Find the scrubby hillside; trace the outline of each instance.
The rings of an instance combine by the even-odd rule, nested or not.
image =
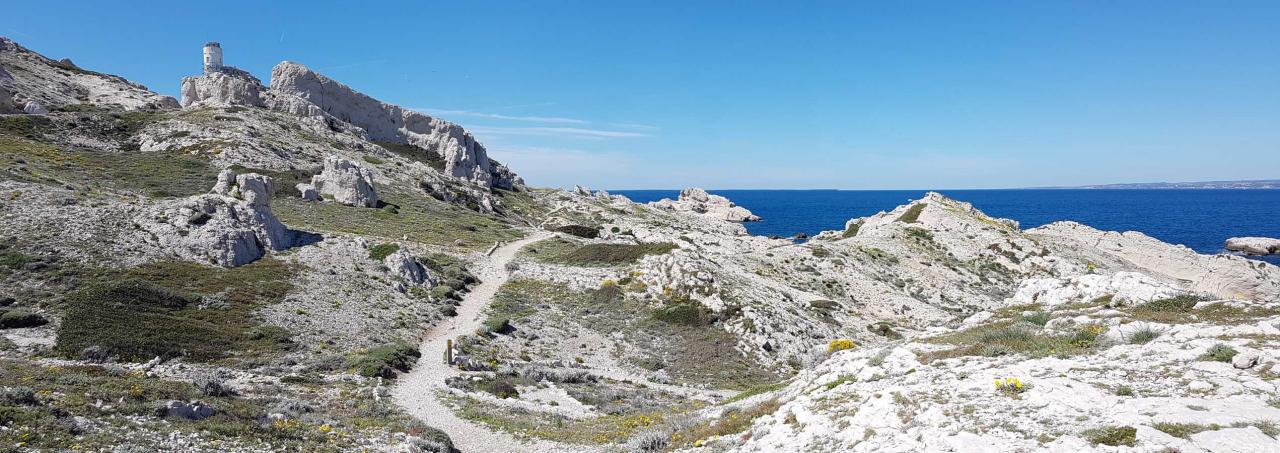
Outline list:
[[[379,101],[293,62],[277,65],[269,86],[231,67],[182,80],[183,106],[119,77],[94,73],[0,40],[0,406],[0,445],[41,450],[134,451],[500,451],[1035,451],[1234,451],[1268,451],[1276,447],[1275,339],[1280,338],[1280,267],[1235,256],[1206,256],[1135,233],[1104,232],[1066,221],[1028,230],[936,193],[802,242],[750,236],[739,222],[759,218],[728,200],[689,188],[677,199],[642,205],[608,193],[528,188],[461,126]]]

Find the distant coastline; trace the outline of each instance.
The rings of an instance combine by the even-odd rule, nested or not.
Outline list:
[[[1024,189],[1143,189],[1147,190],[1156,189],[1280,189],[1280,179],[1272,179],[1270,180],[1246,180],[1224,181],[1178,182],[1129,183],[1054,187],[1029,187]]]

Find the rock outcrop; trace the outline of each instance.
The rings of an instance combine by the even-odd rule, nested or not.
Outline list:
[[[212,72],[206,75],[187,77],[183,78],[181,89],[181,103],[182,108],[199,107],[222,107],[235,105],[261,107],[266,105],[262,98],[263,86],[259,80],[246,72],[227,67],[222,71]]]
[[[663,199],[649,204],[660,209],[679,212],[689,212],[735,222],[748,222],[762,220],[745,208],[738,206],[723,196],[709,194],[702,188],[686,188],[681,191],[677,200]]]
[[[1280,254],[1280,239],[1263,237],[1233,237],[1226,241],[1225,246],[1226,250],[1241,252],[1248,255],[1273,255]]]
[[[152,92],[145,87],[118,76],[99,73],[80,68],[67,60],[59,61],[51,59],[29,50],[6,38],[0,37],[0,74],[0,91],[7,91],[11,102],[23,107],[39,105],[41,109],[48,110],[75,104],[115,105],[128,110],[178,108],[178,103],[175,99]],[[4,97],[0,94],[0,104],[4,104]]]
[[[1010,305],[1021,305],[1038,304],[1051,307],[1072,303],[1089,302],[1105,298],[1116,304],[1130,303],[1135,304],[1173,297],[1185,292],[1171,285],[1142,274],[1134,272],[1118,272],[1110,275],[1101,275],[1095,274],[1074,276],[1063,278],[1033,278],[1022,281],[1015,294],[1010,300]]]
[[[373,187],[373,171],[336,156],[330,156],[325,159],[323,170],[320,174],[313,176],[311,185],[318,194],[333,196],[334,201],[344,205],[362,207],[377,207],[379,199]],[[308,187],[299,187],[305,199]]]
[[[384,258],[383,262],[392,274],[397,276],[409,285],[415,286],[427,283],[434,283],[434,279],[409,251],[402,246],[400,249]]]
[[[273,181],[268,177],[254,173],[237,174],[231,170],[222,170],[211,193],[187,198],[171,205],[158,207],[139,220],[139,225],[150,233],[152,240],[181,259],[228,267],[240,266],[260,259],[269,250],[279,251],[291,247],[297,238],[296,233],[287,229],[270,210],[270,197],[274,190]]]
[[[273,69],[271,86],[272,108],[303,116],[322,116],[351,124],[362,129],[370,141],[415,145],[443,157],[446,174],[484,186],[511,190],[524,183],[510,169],[490,159],[484,147],[468,132],[458,125],[373,99],[302,65],[290,62],[282,62]]]

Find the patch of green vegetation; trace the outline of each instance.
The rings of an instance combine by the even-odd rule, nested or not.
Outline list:
[[[284,198],[296,198],[300,195],[296,187],[300,183],[309,183],[312,177],[319,172],[315,169],[271,170],[255,168],[250,168],[239,165],[231,165],[230,169],[238,173],[257,173],[272,178],[275,188],[273,193],[273,197]]]
[[[786,381],[776,383],[755,385],[719,403],[720,405],[724,405],[747,399],[756,395],[778,391],[786,387],[789,382]]]
[[[904,229],[904,233],[908,236],[906,237],[916,239],[923,241],[933,241],[933,235],[927,230],[922,228],[914,227],[909,227]]]
[[[562,238],[551,238],[527,246],[522,253],[542,262],[574,266],[591,267],[603,267],[634,263],[644,256],[665,254],[676,248],[675,244],[666,242],[658,243],[625,244],[611,243],[594,243],[582,245]]]
[[[70,151],[22,140],[0,137],[0,167],[23,167],[23,171],[0,172],[0,179],[5,177],[58,186],[72,184],[95,188],[130,192],[153,197],[177,197],[207,192],[217,174],[205,158],[177,152],[115,152],[84,150]]]
[[[388,256],[399,251],[400,247],[399,244],[393,243],[381,243],[370,248],[369,255],[370,259],[377,261],[383,261]]]
[[[349,360],[349,365],[362,375],[368,377],[380,377],[388,379],[394,378],[398,372],[408,372],[421,355],[417,346],[401,341],[391,343],[371,348],[365,352],[352,356]]]
[[[1211,322],[1217,324],[1233,324],[1253,319],[1280,315],[1280,309],[1267,307],[1251,308],[1235,307],[1225,303],[1213,303],[1197,308],[1197,304],[1205,299],[1194,295],[1181,295],[1175,297],[1157,300],[1138,305],[1127,310],[1134,319],[1165,324],[1177,324],[1201,322]]]
[[[655,320],[679,325],[690,326],[703,326],[707,324],[711,315],[704,306],[697,302],[688,299],[666,305],[653,311],[652,315]]]
[[[362,158],[364,161],[370,164],[377,165],[383,164],[384,162],[383,160],[377,157],[369,155],[363,155]]]
[[[926,361],[965,356],[996,356],[1019,353],[1035,358],[1048,356],[1065,357],[1096,352],[1098,344],[1097,339],[1106,330],[1096,325],[1084,325],[1067,335],[1052,335],[1042,332],[1039,326],[1024,322],[1015,322],[1006,320],[975,327],[957,332],[927,339],[931,342],[958,345],[953,349],[928,353],[922,356],[922,360]]]
[[[215,360],[239,351],[251,350],[266,352],[287,348],[289,344],[278,338],[254,338],[248,333],[260,324],[253,319],[252,312],[259,307],[280,301],[292,288],[290,281],[296,272],[293,267],[271,258],[264,258],[248,265],[228,269],[212,268],[184,262],[153,263],[129,269],[104,271],[85,287],[68,295],[62,322],[58,330],[56,352],[68,357],[78,357],[86,348],[95,347],[126,360],[145,361],[157,356],[168,357],[182,356],[195,361]],[[201,296],[219,301],[206,307]]]
[[[1046,325],[1050,319],[1050,314],[1043,311],[1038,311],[1022,316],[1022,320],[1028,323],[1037,325],[1042,327]]]
[[[501,431],[542,439],[578,445],[591,445],[614,444],[624,442],[637,432],[663,423],[670,413],[681,413],[701,406],[701,403],[692,403],[688,406],[675,408],[668,412],[646,412],[623,414],[612,414],[584,419],[575,419],[551,413],[530,411],[519,407],[500,406],[484,402],[468,397],[447,396],[450,404],[458,408],[457,413],[459,417],[484,424]]]
[[[920,214],[927,205],[926,203],[917,203],[910,206],[896,221],[907,223],[917,223]]]
[[[445,163],[443,157],[437,153],[414,145],[393,143],[391,142],[377,142],[376,144],[393,153],[405,158],[423,163],[436,170],[443,172],[445,168]]]
[[[498,241],[511,241],[524,237],[522,232],[499,218],[482,214],[424,196],[385,191],[380,196],[387,204],[399,206],[398,212],[341,205],[336,203],[313,203],[294,198],[273,200],[273,210],[283,222],[291,227],[309,231],[329,231],[377,237],[390,241],[406,240],[444,247],[457,247],[470,251],[483,251]]]
[[[1136,428],[1129,426],[1112,426],[1110,427],[1104,427],[1088,430],[1083,433],[1084,437],[1093,444],[1098,445],[1098,444],[1112,446],[1133,446],[1136,441]]]
[[[48,322],[44,317],[36,313],[26,309],[18,308],[20,309],[0,309],[0,329],[18,328],[35,327],[47,324]]]
[[[862,220],[856,222],[850,223],[846,228],[841,235],[842,239],[848,238],[855,237],[859,231],[861,226],[864,224]]]
[[[1230,362],[1239,353],[1236,349],[1229,345],[1219,343],[1210,347],[1203,355],[1203,359],[1208,360],[1222,362]]]
[[[781,407],[781,403],[775,398],[741,410],[731,409],[726,411],[717,419],[699,423],[674,433],[670,436],[672,440],[666,448],[673,450],[695,446],[698,441],[711,438],[739,434],[750,428],[756,419],[763,416],[773,414]]]
[[[52,126],[52,121],[44,115],[5,115],[0,117],[0,135],[29,138],[33,139],[38,138],[42,135],[42,132],[48,129]]]
[[[589,291],[575,291],[565,285],[533,280],[512,280],[500,289],[489,314],[490,318],[506,317],[519,328],[521,318],[532,317],[579,326],[607,336],[622,335],[619,346],[628,351],[628,359],[649,370],[663,369],[676,381],[689,384],[712,385],[718,388],[746,389],[759,385],[776,383],[780,377],[751,358],[743,356],[736,350],[737,338],[722,329],[714,326],[667,322],[644,314],[653,312],[648,302],[628,297],[621,285],[609,285]],[[707,314],[706,324],[713,324],[726,314]]]
[[[1150,326],[1145,326],[1130,333],[1127,338],[1127,341],[1132,344],[1145,344],[1159,337],[1162,332]]]
[[[831,390],[843,384],[848,383],[856,382],[857,380],[856,376],[845,374],[841,374],[834,380],[822,386],[827,390]]]

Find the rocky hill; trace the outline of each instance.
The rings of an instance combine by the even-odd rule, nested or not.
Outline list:
[[[1027,230],[937,193],[802,241],[749,236],[741,223],[759,218],[728,200],[691,187],[674,200],[645,204],[580,187],[572,191],[529,188],[460,126],[379,101],[293,62],[275,66],[270,86],[231,66],[183,79],[181,104],[118,77],[94,73],[0,40],[0,421],[0,446],[41,451],[1254,451],[1280,450],[1276,342],[1280,340],[1280,268],[1236,255],[1204,255],[1133,232],[1106,232],[1068,221]]]

